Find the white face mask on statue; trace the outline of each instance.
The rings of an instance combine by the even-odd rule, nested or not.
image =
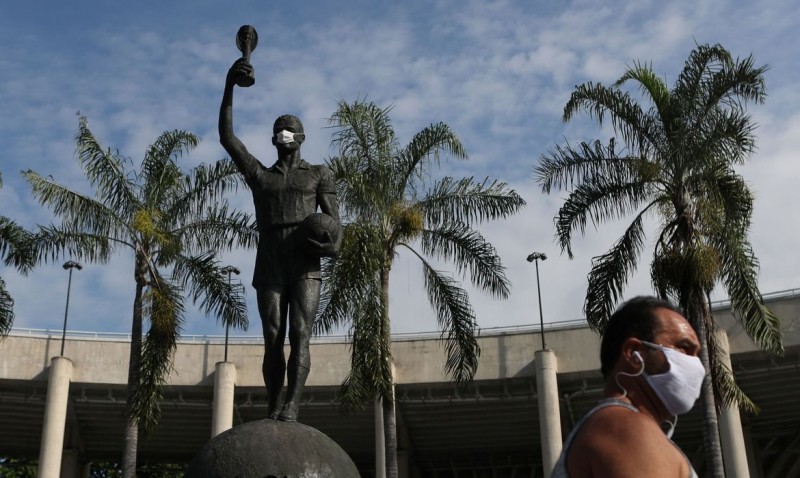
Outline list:
[[[283,130],[275,134],[276,143],[281,144],[287,144],[295,142],[295,133],[291,132],[287,130]]]
[[[705,370],[699,358],[682,353],[677,350],[648,342],[642,341],[648,347],[659,350],[664,354],[670,366],[669,370],[664,373],[651,375],[644,372],[644,377],[670,414],[675,416],[689,412],[700,395],[702,383],[705,375]]]

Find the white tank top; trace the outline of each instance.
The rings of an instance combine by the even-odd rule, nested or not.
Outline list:
[[[565,442],[561,453],[557,461],[551,474],[551,478],[571,478],[566,467],[566,459],[573,441],[579,431],[590,416],[602,409],[611,406],[620,406],[639,413],[638,409],[629,403],[614,398],[602,399],[592,410],[590,410],[586,415],[580,419],[567,438]],[[690,471],[690,478],[699,478],[685,454],[670,439],[670,443],[676,446],[688,463]]]

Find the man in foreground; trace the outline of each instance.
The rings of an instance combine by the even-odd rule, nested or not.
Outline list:
[[[675,420],[666,434],[661,428],[662,423],[689,411],[699,396],[705,371],[698,357],[700,343],[690,324],[671,303],[651,297],[636,297],[622,305],[610,318],[601,342],[601,371],[606,381],[603,400],[580,421],[567,439],[551,478],[616,477],[697,477],[686,456],[670,439]]]

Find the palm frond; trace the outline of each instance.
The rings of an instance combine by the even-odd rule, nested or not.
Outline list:
[[[583,111],[602,125],[606,115],[609,115],[614,131],[619,134],[626,145],[634,151],[644,148],[652,147],[660,143],[657,122],[646,114],[636,102],[627,94],[617,88],[589,82],[576,87],[564,108],[563,121],[568,122],[578,111]]]
[[[706,170],[696,181],[704,186],[703,190],[708,198],[710,205],[715,206],[710,212],[714,217],[702,217],[703,221],[717,228],[732,228],[746,234],[750,225],[754,202],[753,195],[743,178],[726,165],[721,165],[717,168]],[[699,188],[700,184],[694,186]]]
[[[211,165],[202,164],[192,169],[188,175],[184,175],[181,180],[181,191],[172,203],[166,205],[166,217],[184,218],[199,214],[211,204],[215,203],[219,197],[229,192],[236,192],[243,181],[243,176],[239,173],[234,163],[228,159],[222,159]]]
[[[30,185],[34,196],[41,204],[50,208],[55,215],[62,217],[65,224],[69,224],[73,228],[103,236],[129,236],[131,232],[127,227],[127,218],[119,215],[120,211],[87,196],[79,193],[57,183],[52,178],[45,178],[31,170],[26,170],[23,175]]]
[[[147,435],[153,432],[161,417],[160,402],[162,398],[161,387],[166,383],[166,379],[172,368],[172,359],[180,334],[184,310],[182,293],[180,289],[163,278],[156,275],[151,279],[149,288],[144,297],[144,315],[150,318],[150,327],[143,342],[139,372],[139,379],[133,396],[128,403],[128,416],[135,417]]]
[[[660,118],[667,118],[671,116],[671,95],[668,87],[663,79],[657,76],[650,65],[635,62],[633,66],[628,68],[624,74],[614,83],[613,87],[617,89],[629,81],[636,81],[642,91],[648,99],[652,101]],[[664,126],[669,130],[670,124],[665,121]]]
[[[30,236],[28,244],[28,253],[35,263],[54,261],[60,256],[65,255],[81,260],[104,263],[108,261],[115,244],[131,245],[115,238],[91,233],[86,233],[71,225],[53,226],[50,226],[42,226]]]
[[[423,179],[429,172],[432,166],[438,165],[439,155],[443,152],[456,159],[468,159],[466,151],[459,139],[449,126],[440,122],[429,126],[414,135],[410,143],[398,153],[396,165],[399,175],[398,184],[402,185],[404,189],[414,186],[415,182],[411,178]]]
[[[338,149],[341,156],[356,158],[364,164],[371,165],[382,160],[392,157],[397,148],[397,142],[389,115],[393,107],[381,108],[374,103],[363,100],[356,100],[352,104],[342,100],[337,104],[337,110],[329,119],[329,123],[334,130],[332,137],[332,145]]]
[[[421,241],[421,247],[424,254],[444,260],[453,264],[459,273],[469,272],[470,279],[474,285],[496,297],[507,299],[509,292],[510,284],[505,274],[505,269],[495,249],[478,231],[470,229],[466,224],[453,223],[445,227],[423,230]]]
[[[365,100],[357,100],[352,103],[341,101],[336,113],[329,120],[335,131],[331,142],[338,150],[338,156],[330,161],[337,184],[337,191],[344,206],[344,217],[377,219],[381,211],[387,211],[393,204],[403,201],[408,179],[403,154],[420,154],[420,161],[444,148],[454,147],[456,152],[460,152],[457,138],[447,136],[444,126],[428,131],[426,135],[418,134],[406,150],[400,150],[389,116],[392,107],[382,108]],[[425,147],[435,148],[424,152]],[[440,138],[436,134],[445,136]]]
[[[477,322],[466,291],[460,287],[456,281],[434,269],[424,258],[413,250],[409,248],[422,261],[425,287],[431,305],[436,311],[437,318],[441,331],[441,337],[445,343],[446,361],[445,370],[461,388],[469,383],[477,370],[480,353],[480,348],[477,342],[475,331],[477,327]]]
[[[737,104],[739,99],[743,99],[746,101],[752,101],[758,104],[763,104],[766,99],[766,86],[764,74],[769,70],[769,65],[764,65],[757,67],[754,66],[755,61],[752,55],[747,56],[744,60],[736,59],[732,68],[724,70],[729,78],[721,77],[716,85],[723,91],[729,91],[725,98],[729,98]]]
[[[397,188],[391,185],[392,181],[391,175],[382,173],[390,171],[386,166],[372,166],[368,168],[357,158],[349,156],[337,156],[328,160],[327,164],[333,173],[337,191],[337,196],[341,205],[341,213],[343,217],[356,218],[363,220],[377,220],[398,198],[394,192]]]
[[[12,220],[4,216],[0,216],[0,257],[7,266],[12,266],[16,268],[24,274],[30,271],[34,265],[34,255],[30,248],[31,244],[32,233],[26,230],[22,227]]]
[[[615,139],[611,138],[607,147],[599,141],[589,142],[583,142],[576,148],[567,143],[564,147],[559,145],[541,156],[537,165],[534,169],[535,180],[540,184],[544,193],[549,193],[554,189],[568,189],[596,177],[606,178],[606,181],[631,182],[638,180],[647,181],[655,177],[658,170],[658,166],[642,158],[621,155],[617,152]]]
[[[755,150],[755,125],[750,117],[738,109],[728,110],[716,109],[707,113],[702,127],[698,129],[698,134],[691,137],[692,143],[686,155],[694,157],[697,162],[694,167],[721,161],[728,164],[743,164]]]
[[[143,199],[147,207],[171,203],[170,198],[179,197],[184,176],[177,164],[177,158],[190,151],[197,146],[199,139],[189,132],[178,130],[164,131],[153,144],[149,146],[142,162],[141,171],[144,188],[144,195]]]
[[[14,301],[6,287],[6,283],[0,277],[0,338],[5,337],[12,328],[14,319],[14,313],[13,311]]]
[[[182,249],[188,251],[229,250],[234,247],[253,248],[258,244],[258,232],[254,220],[249,214],[236,210],[231,210],[226,200],[221,200],[204,211],[191,215],[191,222],[177,225],[179,226],[175,229],[168,232],[176,243],[182,246],[173,252],[178,252]],[[158,260],[170,261],[169,251],[162,251],[164,256]]]
[[[574,189],[559,209],[555,222],[556,226],[556,236],[562,251],[566,251],[571,259],[573,256],[571,246],[573,231],[578,230],[583,234],[589,220],[595,227],[605,222],[622,218],[638,209],[648,197],[648,184],[641,181],[626,183],[615,182],[611,179],[595,176],[583,182]]]
[[[91,185],[96,188],[98,196],[103,204],[123,216],[127,214],[140,203],[136,193],[136,185],[125,169],[126,162],[130,166],[130,161],[123,157],[116,151],[112,152],[111,149],[103,149],[88,127],[88,120],[82,115],[79,119],[79,127],[76,137],[78,158]]]
[[[719,71],[721,65],[732,62],[730,53],[720,45],[699,45],[690,53],[680,74],[673,87],[673,95],[684,105],[696,105],[700,96],[704,91],[703,82],[714,70]]]
[[[784,352],[779,318],[766,306],[758,288],[757,278],[759,263],[749,242],[741,235],[741,231],[728,229],[713,238],[713,246],[719,250],[722,261],[721,273],[723,282],[730,297],[733,313],[749,336],[761,349],[780,354]]]
[[[635,270],[644,242],[643,218],[647,209],[637,215],[620,238],[608,252],[592,259],[592,268],[588,276],[588,285],[584,308],[587,321],[592,328],[602,333],[608,319],[611,315],[623,291],[629,277]]]
[[[393,382],[390,342],[384,331],[388,324],[383,316],[380,300],[380,284],[374,281],[363,285],[365,286],[364,301],[354,305],[352,312],[354,317],[352,331],[351,356],[351,371],[342,384],[341,395],[342,406],[347,410],[361,410],[372,403],[376,396],[390,397],[392,390]]]
[[[243,330],[247,330],[249,324],[245,299],[245,288],[239,281],[229,283],[220,264],[213,253],[206,253],[195,256],[177,256],[174,260],[175,265],[172,276],[172,281],[179,285],[180,289],[188,292],[194,304],[199,302],[199,307],[208,315],[213,315],[224,325]]]
[[[369,223],[352,223],[344,226],[343,231],[344,236],[341,249],[337,258],[324,262],[322,269],[322,286],[320,308],[314,327],[315,333],[327,333],[335,327],[348,324],[353,324],[357,316],[354,310],[359,310],[372,300],[369,295],[379,290],[379,273],[383,260],[382,241],[376,228]]]
[[[426,223],[432,226],[442,226],[455,223],[471,224],[477,222],[507,217],[519,211],[526,204],[520,195],[503,182],[491,181],[487,178],[481,182],[477,182],[471,177],[458,180],[450,177],[445,177],[435,183],[428,193],[417,203],[424,215]]]
[[[715,390],[715,394],[718,398],[717,402],[718,408],[729,407],[734,404],[747,411],[756,414],[760,413],[760,408],[738,385],[735,380],[733,373],[725,364],[722,358],[722,352],[719,348],[715,348],[715,354],[708,354],[714,357],[711,374],[714,379],[712,382]]]

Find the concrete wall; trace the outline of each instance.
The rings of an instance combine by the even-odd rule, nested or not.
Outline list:
[[[74,364],[73,383],[96,383],[125,385],[130,342],[68,337],[64,353]],[[539,347],[540,339],[537,332],[523,332],[480,337],[481,359],[476,376],[477,380],[529,376],[535,376],[533,365],[534,353]],[[46,380],[45,372],[53,356],[58,355],[61,337],[11,336],[5,339],[0,350],[0,378],[16,380]],[[429,383],[446,381],[444,366],[446,358],[443,344],[437,339],[426,338],[415,340],[401,340],[393,343],[393,353],[396,363],[396,378],[399,383]],[[223,360],[224,345],[219,343],[189,343],[179,343],[174,358],[174,370],[166,382],[175,386],[213,385],[212,375],[216,363]],[[580,371],[596,367],[599,345],[598,336],[585,328],[547,331],[548,347],[556,351],[559,359],[559,372]],[[312,345],[312,365],[308,386],[339,386],[350,369],[350,349],[347,343],[317,343]],[[237,366],[237,386],[262,386],[261,369],[263,344],[229,344],[228,360]]]
[[[542,346],[538,330],[485,334],[478,338],[481,354],[476,380],[535,376],[534,353]],[[130,342],[103,339],[68,337],[64,353],[74,364],[72,383],[94,383],[125,385]],[[45,381],[47,367],[60,350],[60,337],[17,335],[13,333],[0,344],[0,379]],[[447,381],[444,371],[445,353],[443,343],[434,336],[420,339],[397,339],[392,343],[397,383],[434,383]],[[599,336],[586,326],[546,330],[547,347],[555,352],[558,360],[558,373],[596,371],[599,361]],[[174,359],[174,370],[168,379],[169,385],[184,386],[202,385],[213,386],[214,365],[224,359],[224,345],[221,341],[207,342],[184,342],[179,344]],[[339,386],[350,369],[350,350],[347,343],[312,342],[312,366],[308,386]],[[263,354],[263,344],[232,342],[229,347],[229,361],[235,364],[237,371],[236,386],[262,387],[261,365]],[[800,301],[797,294],[768,301],[768,306],[783,320],[784,342],[787,347],[800,344]],[[728,334],[732,354],[758,351],[727,309],[715,310],[715,317]]]

